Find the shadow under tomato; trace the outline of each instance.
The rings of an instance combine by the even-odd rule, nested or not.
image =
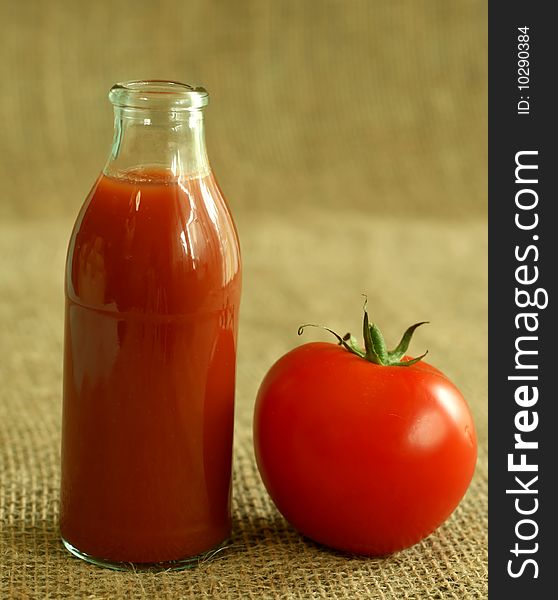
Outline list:
[[[327,561],[336,560],[346,563],[352,561],[367,561],[382,563],[395,555],[369,556],[343,552],[321,544],[301,534],[294,528],[279,514],[275,514],[260,517],[250,516],[245,518],[235,517],[233,523],[232,547],[238,552],[246,552],[252,555],[259,554],[280,553],[285,560],[291,557],[301,562],[308,558],[322,558]]]

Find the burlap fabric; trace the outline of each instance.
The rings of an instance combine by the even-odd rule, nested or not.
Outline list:
[[[487,597],[486,338],[486,7],[480,0],[285,2],[12,2],[0,0],[1,34],[0,219],[0,599],[319,598],[462,599]],[[234,533],[230,547],[195,569],[179,573],[114,573],[81,563],[62,550],[57,532],[62,333],[62,284],[65,249],[73,219],[109,148],[112,116],[105,93],[114,81],[138,77],[170,78],[205,84],[213,96],[208,115],[208,151],[239,226],[245,269],[238,370],[234,487]],[[329,339],[319,331],[307,331],[302,341],[295,333],[300,322],[323,322],[340,331],[360,329],[362,293],[368,293],[370,312],[392,342],[413,320],[428,319],[432,323],[417,332],[413,347],[417,353],[428,347],[431,361],[453,378],[471,404],[479,432],[480,456],[472,486],[457,511],[440,530],[415,547],[385,559],[365,559],[329,551],[302,538],[276,513],[259,480],[252,453],[251,414],[258,383],[274,360],[294,345],[313,338]]]

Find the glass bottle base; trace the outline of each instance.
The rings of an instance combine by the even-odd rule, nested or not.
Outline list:
[[[75,547],[69,542],[61,537],[64,546],[71,554],[82,560],[95,565],[117,571],[177,571],[192,568],[196,566],[201,562],[210,558],[226,546],[229,540],[225,540],[207,551],[191,557],[177,560],[149,563],[119,562],[95,557],[81,551]]]

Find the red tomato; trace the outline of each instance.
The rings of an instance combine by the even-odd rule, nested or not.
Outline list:
[[[438,370],[424,362],[403,366],[381,366],[332,343],[309,343],[293,349],[274,364],[264,379],[257,397],[254,422],[255,453],[262,480],[278,509],[289,522],[305,536],[335,549],[369,555],[380,555],[400,550],[421,540],[444,522],[456,507],[470,483],[476,463],[477,447],[475,428],[466,402],[452,382]]]

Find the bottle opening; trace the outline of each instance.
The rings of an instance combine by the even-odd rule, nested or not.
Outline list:
[[[133,108],[145,108],[167,110],[195,110],[205,107],[209,100],[209,93],[202,87],[195,87],[179,82],[167,80],[134,80],[115,84],[109,92],[109,99],[114,106]]]

